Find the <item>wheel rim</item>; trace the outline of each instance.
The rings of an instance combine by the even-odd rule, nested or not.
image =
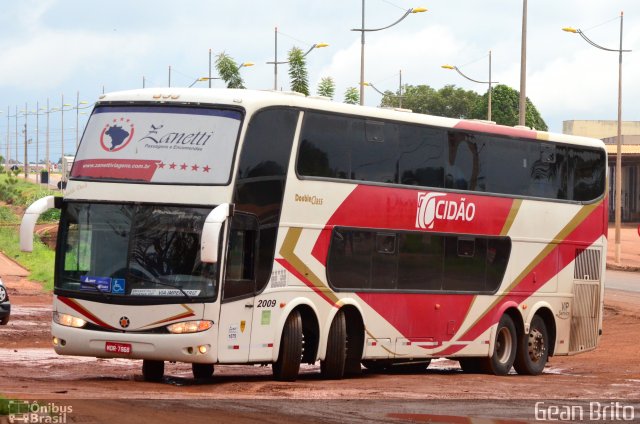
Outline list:
[[[537,362],[543,357],[546,351],[546,345],[543,334],[540,330],[536,328],[532,328],[529,334],[528,352],[530,357],[533,362]]]
[[[496,356],[499,362],[504,364],[508,362],[511,356],[512,350],[512,337],[511,333],[508,328],[504,327],[499,330],[496,340]]]

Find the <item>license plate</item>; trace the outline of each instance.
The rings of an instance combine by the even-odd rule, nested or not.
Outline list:
[[[127,343],[106,342],[105,347],[105,351],[108,353],[117,354],[128,355],[132,353],[132,344]]]

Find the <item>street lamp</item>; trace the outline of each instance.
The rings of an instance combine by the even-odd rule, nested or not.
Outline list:
[[[274,64],[274,90],[277,90],[277,86],[278,74],[277,66],[280,64],[286,64],[290,61],[277,61],[277,49],[278,29],[279,28],[275,27],[275,56],[273,62],[265,62],[268,64]],[[306,57],[312,50],[319,48],[328,47],[330,44],[320,42],[322,43],[316,43],[311,46],[306,53],[304,53],[302,57]]]
[[[218,79],[222,79],[218,77],[201,77],[199,78],[198,78],[191,83],[188,88],[190,88],[194,86],[197,82],[208,81],[209,81],[209,88],[211,88],[211,80]]]
[[[361,46],[360,81],[360,105],[364,105],[364,88],[365,84],[364,77],[364,59],[365,37],[365,33],[379,31],[389,28],[396,25],[406,18],[409,14],[425,12],[428,10],[421,7],[408,9],[400,18],[391,24],[384,27],[369,29],[365,29],[365,0],[362,0],[362,24],[360,29],[350,29],[353,31],[361,32]]]
[[[364,82],[363,85],[366,86],[373,88],[375,91],[384,97],[385,96],[395,97],[398,98],[399,104],[399,108],[402,108],[402,100],[404,97],[402,94],[402,73],[400,69],[399,78],[399,94],[397,95],[389,95],[388,93],[384,93],[376,87],[375,87],[373,83],[368,82]]]
[[[488,84],[488,109],[487,120],[490,121],[492,120],[492,83],[499,83],[496,81],[491,81],[492,69],[492,54],[489,50],[489,81],[481,81],[471,78],[463,73],[457,66],[453,65],[442,65],[441,67],[445,69],[454,70],[463,77],[468,80],[474,82],[482,84]]]
[[[597,48],[605,51],[618,52],[619,56],[618,83],[618,100],[617,123],[617,141],[616,162],[615,185],[615,262],[620,264],[621,246],[620,240],[621,218],[621,204],[622,168],[621,159],[622,115],[622,52],[631,52],[631,50],[623,50],[622,46],[623,36],[623,11],[620,14],[620,33],[619,37],[620,41],[619,48],[615,49],[608,48],[601,46],[594,42],[585,35],[583,31],[569,27],[563,28],[563,31],[579,34],[587,43]]]
[[[238,67],[238,69],[245,67],[251,67],[255,65],[253,62],[243,62],[245,63],[241,63]]]

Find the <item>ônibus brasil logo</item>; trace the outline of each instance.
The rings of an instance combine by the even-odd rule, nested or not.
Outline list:
[[[417,207],[416,228],[427,229],[433,229],[436,220],[457,221],[468,222],[474,220],[476,209],[475,203],[467,203],[465,198],[461,198],[460,201],[452,200],[447,200],[447,193],[428,193],[418,192]]]
[[[115,152],[121,150],[127,146],[132,139],[134,134],[134,125],[129,118],[113,119],[111,123],[107,123],[103,129],[100,138],[101,147],[108,152]]]

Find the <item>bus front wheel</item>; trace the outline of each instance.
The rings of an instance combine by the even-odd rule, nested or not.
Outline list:
[[[517,348],[517,335],[514,323],[510,316],[505,314],[500,320],[497,328],[494,351],[491,357],[487,358],[487,369],[495,375],[507,375],[511,369],[515,360]]]
[[[327,344],[327,351],[325,356],[325,360],[321,361],[321,374],[324,379],[341,379],[344,375],[346,361],[347,345],[346,321],[344,312],[340,309],[334,318],[330,328]]]
[[[544,321],[539,315],[535,315],[531,321],[529,333],[523,334],[518,344],[518,350],[515,362],[514,367],[518,374],[525,375],[538,375],[542,373],[548,359],[549,347],[549,341],[547,328]]]
[[[148,382],[159,382],[162,380],[164,373],[164,362],[155,360],[143,360],[142,372],[144,380]]]
[[[301,362],[303,347],[302,319],[299,311],[295,310],[288,316],[284,326],[280,344],[278,359],[273,365],[273,374],[276,380],[283,381],[295,381],[298,375]]]

